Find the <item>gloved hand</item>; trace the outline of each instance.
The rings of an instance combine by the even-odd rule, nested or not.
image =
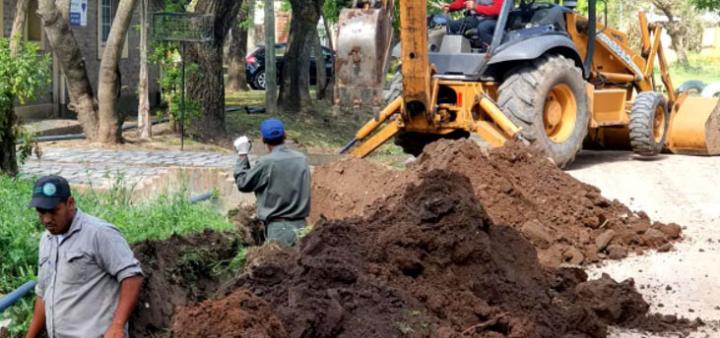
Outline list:
[[[246,136],[245,135],[238,137],[234,142],[234,146],[239,156],[240,155],[247,155],[250,151],[252,147],[252,143],[251,140]]]

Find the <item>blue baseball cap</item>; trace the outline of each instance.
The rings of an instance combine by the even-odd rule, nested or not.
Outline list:
[[[260,131],[263,139],[269,141],[274,141],[280,139],[285,135],[285,131],[283,123],[279,119],[275,118],[271,118],[262,122],[260,126]]]
[[[54,209],[59,204],[66,200],[71,196],[71,192],[68,182],[63,177],[52,175],[43,177],[37,180],[33,188],[31,201],[28,206],[30,208],[38,208],[48,210]]]

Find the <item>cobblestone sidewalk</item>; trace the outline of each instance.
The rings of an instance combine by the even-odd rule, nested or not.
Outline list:
[[[30,178],[53,174],[65,177],[72,184],[85,184],[100,187],[109,187],[119,181],[131,185],[136,185],[147,179],[163,175],[172,167],[226,168],[230,170],[235,162],[235,155],[210,152],[150,151],[123,151],[96,149],[46,148],[40,159],[32,157],[21,167],[21,175]]]

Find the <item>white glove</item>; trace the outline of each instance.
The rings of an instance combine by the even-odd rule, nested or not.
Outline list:
[[[252,143],[250,139],[246,136],[242,136],[238,137],[234,142],[234,146],[239,156],[240,155],[247,155],[250,151],[252,147]]]

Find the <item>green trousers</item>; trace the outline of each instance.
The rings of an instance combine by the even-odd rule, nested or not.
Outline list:
[[[267,242],[273,241],[286,246],[294,246],[298,241],[301,233],[305,226],[305,220],[294,221],[278,220],[266,224],[266,238]]]

